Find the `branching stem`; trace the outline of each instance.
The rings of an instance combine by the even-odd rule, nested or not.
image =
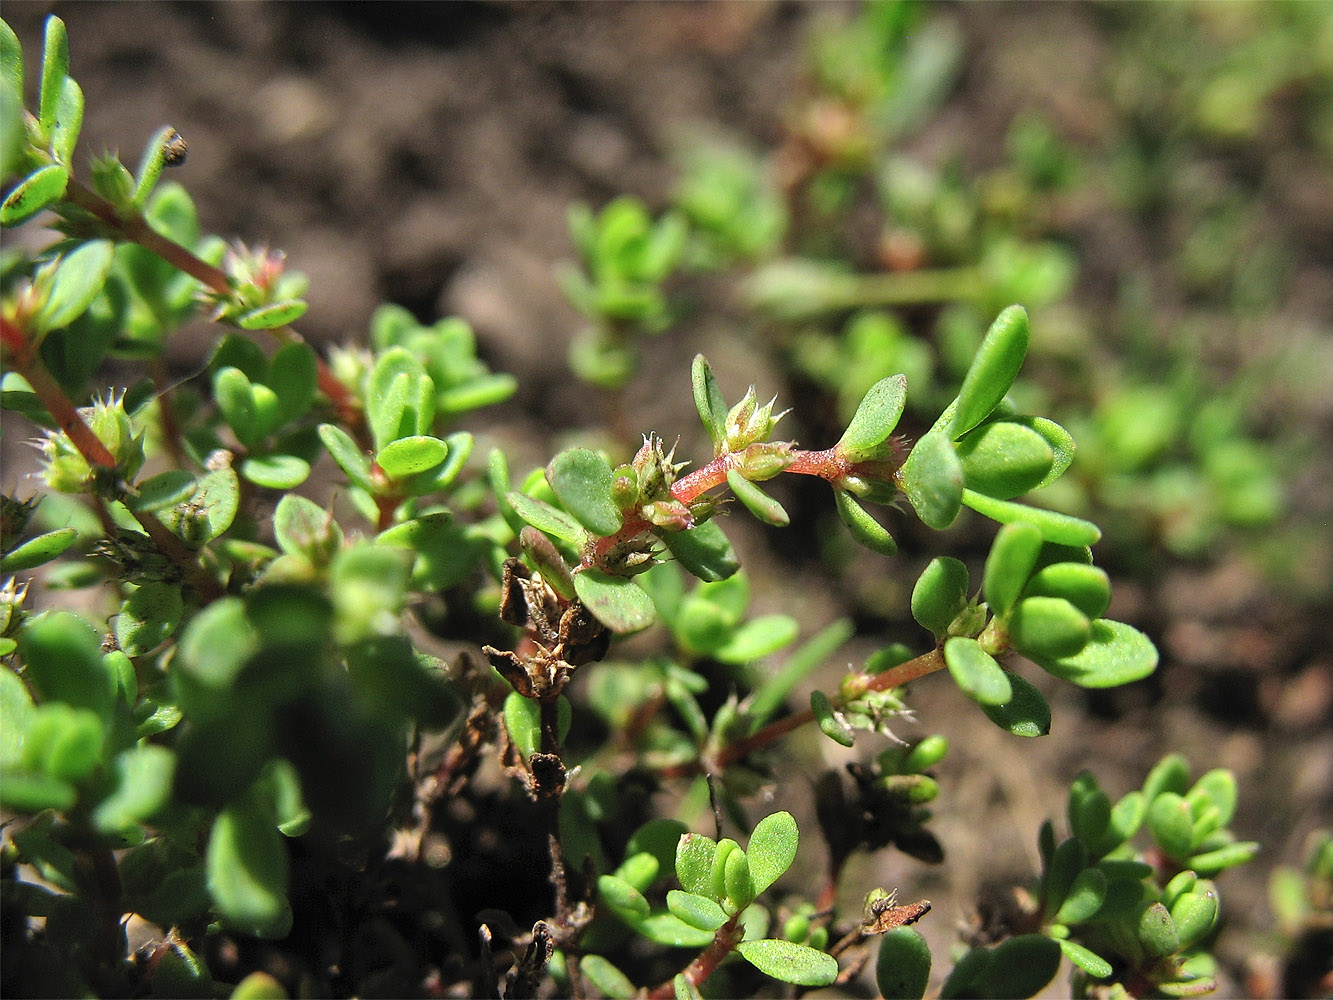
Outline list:
[[[719,928],[712,943],[690,963],[688,967],[681,973],[689,983],[697,988],[708,978],[722,961],[733,951],[745,934],[739,923],[740,914],[736,914]],[[646,993],[647,1000],[669,1000],[675,996],[674,977]]]
[[[815,719],[814,712],[808,708],[765,725],[750,736],[724,747],[709,759],[700,759],[669,767],[660,772],[665,777],[686,777],[708,772],[716,773]],[[844,680],[838,695],[830,701],[839,708],[870,692],[890,690],[946,667],[941,649],[937,648],[877,674],[858,674]]]

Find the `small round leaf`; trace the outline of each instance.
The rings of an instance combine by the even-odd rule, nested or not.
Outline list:
[[[950,673],[961,690],[983,705],[1001,706],[1011,701],[1013,692],[1009,674],[1003,670],[996,660],[987,653],[975,639],[955,636],[947,640],[943,647],[944,657]]]
[[[627,578],[613,576],[595,568],[577,574],[574,579],[577,596],[605,626],[615,632],[623,634],[639,631],[654,622],[656,610],[652,600],[644,590]]]
[[[1031,525],[1016,523],[1004,525],[996,535],[987,558],[984,570],[982,592],[992,612],[999,617],[1008,614],[1026,585],[1038,557],[1042,543],[1041,533]]]
[[[829,985],[838,977],[838,962],[829,955],[808,946],[778,939],[762,939],[753,941],[743,941],[737,947],[738,952],[749,962],[766,975],[784,982],[802,986],[816,987]]]
[[[951,525],[958,515],[964,495],[964,475],[962,465],[952,443],[945,434],[932,430],[918,440],[899,473],[899,482],[904,493],[922,521],[932,528],[941,530]]]
[[[1012,690],[1012,697],[1007,701],[998,705],[981,704],[982,710],[992,722],[1013,735],[1028,738],[1048,735],[1051,724],[1051,711],[1048,703],[1040,691],[1024,678],[1016,673],[1008,673],[1007,677]]]
[[[612,470],[604,456],[589,449],[578,448],[562,452],[553,459],[547,469],[547,477],[552,489],[563,505],[583,526],[596,535],[610,536],[620,529],[623,516],[611,497]]]
[[[836,447],[840,454],[853,463],[877,457],[898,423],[905,405],[907,386],[906,375],[896,374],[880,380],[873,385],[862,399],[851,421]]]
[[[949,557],[937,557],[929,563],[916,582],[911,598],[911,612],[917,622],[937,636],[943,636],[960,612],[966,607],[969,576],[965,565],[959,560]]]
[[[781,811],[767,816],[757,824],[752,833],[747,849],[750,873],[756,894],[763,892],[788,870],[795,858],[799,842],[799,831],[795,820],[789,812]]]
[[[1055,454],[1043,436],[1036,431],[1016,422],[997,420],[982,425],[966,435],[956,446],[962,464],[966,486],[980,493],[1003,500],[1012,499],[1033,489],[1044,480],[1055,461]]]
[[[929,947],[920,933],[909,927],[898,927],[884,934],[880,944],[876,968],[876,984],[884,1000],[918,1000],[923,997],[929,982],[931,959]]]
[[[1079,653],[1069,657],[1035,660],[1041,667],[1053,675],[1087,688],[1106,688],[1134,682],[1150,675],[1158,663],[1157,650],[1146,636],[1129,625],[1100,618],[1091,624],[1089,641]]]
[[[1077,654],[1087,643],[1091,635],[1091,624],[1086,616],[1069,602],[1060,597],[1029,597],[1019,601],[1010,614],[1008,624],[1010,639],[1016,649],[1033,659],[1068,657]]]
[[[397,439],[390,443],[378,452],[376,460],[382,470],[392,479],[400,479],[423,472],[441,463],[447,455],[448,447],[444,441],[431,436],[415,435]]]

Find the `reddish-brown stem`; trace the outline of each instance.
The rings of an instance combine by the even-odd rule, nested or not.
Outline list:
[[[743,929],[739,926],[739,914],[727,921],[717,932],[713,941],[682,973],[690,984],[697,988],[704,982],[743,938]],[[668,1000],[675,996],[674,976],[669,980],[644,994],[648,1000]]]
[[[663,777],[686,777],[708,772],[716,773],[815,719],[814,711],[807,708],[766,725],[748,737],[724,747],[708,760],[702,759],[672,766],[659,772]],[[941,650],[937,648],[880,673],[855,675],[844,680],[839,694],[831,700],[835,708],[841,707],[869,692],[891,690],[946,667]]]
[[[792,450],[789,462],[782,472],[818,477],[832,483],[850,475],[873,470],[876,478],[885,478],[886,463],[852,463],[834,448],[817,451]],[[670,488],[672,498],[688,506],[710,490],[726,483],[729,470],[741,467],[744,452],[729,452],[718,456],[708,463],[676,480]],[[642,517],[632,516],[626,518],[620,530],[612,535],[598,538],[584,559],[584,566],[592,566],[621,541],[631,538],[651,528],[652,524]]]
[[[153,229],[140,213],[122,216],[111,203],[76,180],[70,179],[66,193],[68,200],[96,216],[102,222],[118,231],[128,241],[133,242],[156,254],[174,267],[190,275],[220,295],[229,296],[233,290],[230,280],[224,271],[208,263],[186,248]],[[334,375],[322,358],[317,357],[317,377],[319,390],[334,404],[342,421],[365,448],[369,439],[364,430],[361,407],[346,387]],[[282,329],[289,339],[301,341],[300,335],[289,326]]]
[[[87,424],[65,392],[36,359],[23,332],[7,320],[0,319],[0,334],[8,351],[10,365],[26,379],[41,402],[89,466],[113,471],[117,464],[115,458]],[[216,581],[199,566],[195,554],[152,513],[132,512],[134,517],[161,552],[180,568],[190,582],[207,601],[222,596],[223,591]]]

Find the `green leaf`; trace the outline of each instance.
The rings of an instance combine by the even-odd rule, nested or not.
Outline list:
[[[230,993],[229,1000],[289,1000],[290,996],[278,980],[267,972],[255,971],[244,977]]]
[[[1106,573],[1098,567],[1076,562],[1057,562],[1043,567],[1031,576],[1022,592],[1025,598],[1040,596],[1065,599],[1090,620],[1100,619],[1109,606],[1111,593],[1110,583]]]
[[[959,392],[949,436],[956,440],[976,426],[992,412],[1009,390],[1023,363],[1029,340],[1029,323],[1027,313],[1021,306],[1013,305],[1003,310],[989,328],[973,359]]]
[[[97,714],[87,708],[74,708],[65,703],[52,701],[38,706],[29,725],[21,761],[28,771],[42,773],[52,778],[76,782],[88,776],[102,764],[101,757],[105,741],[103,721]]]
[[[240,314],[236,319],[237,325],[242,329],[251,331],[275,329],[293,323],[308,311],[308,303],[299,299],[289,299],[272,303],[252,309]]]
[[[649,916],[650,908],[648,901],[639,890],[625,880],[614,875],[603,875],[598,878],[598,889],[602,900],[619,916],[631,925],[635,925]]]
[[[1160,902],[1151,903],[1144,911],[1138,923],[1138,939],[1152,956],[1161,957],[1174,953],[1180,946],[1179,934],[1169,912]]]
[[[773,653],[794,641],[799,631],[799,624],[788,615],[774,614],[759,617],[745,623],[731,633],[724,643],[711,651],[712,656],[723,663],[738,664],[748,663]]]
[[[399,627],[399,614],[406,600],[412,557],[411,553],[394,547],[362,544],[341,549],[334,558],[331,568],[332,596],[337,612],[335,633],[339,641],[347,643],[374,636],[395,633]]]
[[[713,444],[715,455],[720,455],[725,449],[725,424],[727,409],[724,398],[714,376],[711,368],[703,354],[697,354],[693,360],[691,372],[693,394],[696,408]]]
[[[180,587],[161,582],[150,582],[137,587],[124,602],[116,619],[115,630],[119,648],[129,656],[140,656],[156,648],[174,634],[182,619],[184,608]]]
[[[897,545],[891,534],[846,490],[834,490],[834,496],[837,513],[855,541],[870,550],[886,556],[891,556],[897,553]]]
[[[68,170],[63,166],[56,164],[49,164],[35,170],[11,190],[0,206],[0,225],[7,227],[16,226],[59,200],[64,196],[69,180]]]
[[[575,576],[574,581],[579,600],[606,626],[614,632],[625,634],[638,631],[653,623],[656,616],[656,610],[652,600],[644,590],[627,578],[614,576],[597,569],[587,569]]]
[[[823,733],[835,742],[850,748],[854,743],[854,732],[834,709],[827,695],[817,689],[811,692],[810,705],[816,721]]]
[[[239,481],[235,471],[229,468],[210,472],[201,479],[197,490],[192,499],[192,504],[203,511],[207,526],[205,541],[210,541],[219,536],[231,526],[239,509],[240,493]]]
[[[1003,670],[994,658],[989,655],[975,639],[957,636],[946,640],[943,649],[944,657],[950,673],[961,690],[982,705],[1002,706],[1011,701],[1014,694],[1009,674]]]
[[[1205,796],[1209,802],[1217,808],[1219,826],[1226,827],[1234,817],[1238,799],[1238,790],[1234,774],[1226,769],[1219,768],[1208,771],[1199,778],[1188,797],[1192,801],[1199,795]]]
[[[103,289],[111,270],[114,257],[114,246],[110,240],[93,240],[81,245],[72,252],[62,256],[51,284],[49,295],[35,319],[37,328],[44,331],[64,328],[86,312]]]
[[[738,913],[752,903],[756,893],[750,872],[747,852],[738,847],[726,855],[723,876],[725,892],[722,904],[729,913]],[[716,887],[716,866],[714,876]]]
[[[13,29],[0,18],[0,82],[21,97],[24,91],[24,62],[21,44]]]
[[[984,996],[995,998],[1030,997],[1040,992],[1055,976],[1059,968],[1061,953],[1060,947],[1054,940],[1039,934],[1026,934],[1009,938],[992,949],[989,963],[980,978]]]
[[[1071,784],[1067,813],[1072,834],[1095,856],[1097,847],[1105,835],[1111,820],[1111,804],[1108,796],[1099,786],[1094,776],[1089,771],[1082,771]]]
[[[159,474],[136,485],[137,494],[126,498],[125,503],[128,509],[137,513],[144,512],[155,512],[188,501],[194,494],[198,486],[198,481],[193,474],[186,470],[172,469]]]
[[[881,457],[885,451],[884,447],[898,423],[904,408],[907,389],[906,375],[896,374],[876,382],[866,393],[836,447],[837,451],[851,462],[858,462]]]
[[[548,466],[547,477],[553,491],[567,510],[592,533],[601,536],[613,535],[622,526],[622,514],[611,498],[612,469],[603,455],[588,449],[571,449],[557,455]]]
[[[1028,597],[1018,602],[1009,616],[1008,627],[1011,642],[1017,650],[1034,659],[1075,656],[1087,643],[1091,635],[1091,624],[1086,616],[1069,602],[1060,597]]]
[[[1258,853],[1260,846],[1257,842],[1236,842],[1216,849],[1194,854],[1188,860],[1188,864],[1201,875],[1213,876],[1226,869],[1246,863]]]
[[[35,712],[35,706],[23,682],[15,672],[6,669],[0,671],[0,718],[5,722],[0,728],[0,768],[8,768],[17,763],[20,758],[26,733]]]
[[[135,176],[135,183],[132,200],[135,207],[142,211],[156,186],[166,164],[167,154],[169,144],[183,142],[176,130],[169,126],[162,126],[149,140],[140,159],[139,166]]]
[[[337,550],[342,538],[342,533],[331,513],[309,499],[296,494],[288,494],[279,501],[272,515],[272,526],[275,540],[282,551],[290,555],[304,555],[316,562],[324,562]]]
[[[1190,765],[1182,754],[1174,753],[1166,756],[1151,770],[1143,786],[1143,795],[1149,804],[1164,792],[1173,792],[1182,796],[1186,793],[1190,786]]]
[[[1077,924],[1091,919],[1101,908],[1106,898],[1108,881],[1105,873],[1096,868],[1086,868],[1075,879],[1066,898],[1053,918],[1056,922],[1064,924]]]
[[[523,493],[512,491],[504,495],[505,499],[516,514],[524,521],[541,531],[577,546],[582,547],[588,540],[588,532],[570,515],[539,499]]]
[[[1193,816],[1190,806],[1184,797],[1171,792],[1166,792],[1157,796],[1149,805],[1147,817],[1148,826],[1155,840],[1171,858],[1183,861],[1188,858],[1194,845]]]
[[[784,982],[802,986],[816,987],[829,985],[838,977],[838,962],[829,955],[808,946],[778,939],[762,939],[753,941],[743,941],[737,947],[737,951],[749,962],[766,975]]]
[[[278,398],[280,415],[279,425],[290,422],[305,414],[313,402],[318,392],[318,360],[314,351],[307,343],[291,342],[282,346],[272,357],[265,382],[274,391]]]
[[[1016,422],[996,420],[981,425],[963,437],[956,447],[963,468],[965,485],[970,489],[998,499],[1008,500],[1032,490],[1045,479],[1055,461],[1055,454],[1043,436],[1036,431]]]
[[[220,369],[214,376],[214,396],[223,417],[241,443],[247,445],[256,440],[259,435],[259,417],[251,381],[239,368],[228,366]]]
[[[51,16],[46,19],[44,34],[43,59],[40,87],[38,120],[43,136],[50,137],[56,125],[61,97],[69,69],[69,52],[67,32],[63,21],[59,17]]]
[[[930,562],[918,578],[911,595],[911,612],[917,622],[938,637],[946,634],[951,624],[968,604],[969,575],[965,565],[960,560],[950,557],[937,557]]]
[[[292,912],[287,897],[288,859],[280,834],[262,809],[249,802],[240,802],[222,809],[213,825],[206,852],[207,885],[215,910],[225,925],[262,938],[275,939],[285,936],[291,928]]]
[[[1105,979],[1113,973],[1113,965],[1099,955],[1082,945],[1068,939],[1061,939],[1056,942],[1065,956],[1072,963],[1094,978]]]
[[[678,532],[663,531],[658,536],[682,567],[693,575],[706,582],[716,582],[730,578],[740,567],[739,561],[729,540],[719,525],[714,521],[708,521],[693,528]]]
[[[42,613],[26,621],[18,636],[19,652],[26,667],[26,679],[46,701],[59,701],[75,707],[87,708],[104,720],[109,718],[117,686],[116,678],[107,671],[101,656],[100,637],[84,620],[68,612],[52,611]]]
[[[928,944],[919,932],[909,927],[898,927],[887,932],[881,938],[876,967],[876,984],[884,1000],[918,1000],[923,997],[929,982],[931,956]]]
[[[78,799],[78,791],[74,784],[62,779],[43,774],[32,774],[6,769],[0,770],[0,801],[7,812],[36,814],[48,809],[67,811],[75,805]]]
[[[511,691],[505,700],[502,713],[509,738],[524,761],[541,750],[541,706],[536,700],[524,697],[516,691]]]
[[[242,461],[239,467],[241,473],[247,481],[266,489],[285,490],[293,489],[308,479],[311,472],[310,464],[298,456],[287,454],[253,455]]]
[[[348,434],[336,425],[325,423],[318,426],[318,435],[335,462],[348,477],[352,484],[373,494],[376,489],[369,459]]]
[[[747,849],[749,868],[754,894],[762,893],[787,871],[795,858],[799,842],[799,831],[795,820],[789,812],[781,811],[763,818],[754,828]]]
[[[1048,735],[1051,724],[1051,710],[1045,698],[1038,689],[1020,675],[1008,672],[1007,677],[1012,690],[1012,698],[999,705],[981,704],[982,710],[992,722],[1013,735],[1029,738]]]
[[[52,154],[57,161],[66,165],[70,164],[84,120],[84,96],[80,87],[74,79],[66,77],[61,88],[50,144]]]
[[[667,895],[667,905],[670,912],[685,923],[705,931],[715,931],[727,921],[728,917],[719,904],[709,897],[694,893],[677,890],[670,890]]]
[[[1086,867],[1087,851],[1077,839],[1071,837],[1061,842],[1054,850],[1043,877],[1043,906],[1046,913],[1050,915],[1058,911],[1068,896],[1077,877]]]
[[[1032,416],[1014,416],[1005,418],[1011,422],[1027,427],[1039,434],[1046,442],[1055,458],[1043,479],[1030,489],[1033,491],[1041,489],[1060,478],[1068,469],[1073,461],[1075,453],[1075,443],[1073,437],[1060,425],[1054,421],[1044,417]]]
[[[962,503],[981,514],[1003,524],[1014,523],[1025,523],[1036,527],[1047,542],[1076,547],[1091,546],[1101,539],[1101,531],[1095,524],[1079,518],[1053,511],[1004,500],[998,500],[965,488],[962,493]]]
[[[176,758],[168,748],[151,744],[133,746],[119,755],[114,760],[114,786],[112,792],[97,805],[92,814],[93,826],[105,833],[116,833],[149,819],[170,801]]]
[[[714,933],[691,926],[670,913],[658,913],[650,916],[640,921],[635,927],[637,933],[656,943],[677,948],[704,948],[713,941]]]
[[[713,899],[711,876],[718,844],[713,839],[701,834],[688,833],[681,836],[676,849],[675,864],[675,871],[680,884],[688,892]]]
[[[78,530],[72,527],[65,527],[36,536],[13,548],[0,559],[0,571],[7,574],[16,573],[31,569],[55,559],[74,544],[78,538]]]
[[[414,435],[392,441],[377,453],[376,461],[382,470],[392,479],[400,479],[423,472],[443,462],[448,452],[448,447],[444,441],[434,437],[423,435]]]
[[[1176,926],[1182,948],[1189,948],[1200,941],[1212,930],[1218,920],[1219,906],[1217,893],[1210,883],[1204,882],[1199,890],[1186,893],[1178,899],[1170,909],[1172,920]]]
[[[584,955],[579,962],[579,971],[589,981],[603,994],[612,1000],[630,1000],[638,994],[632,982],[615,966],[601,955]]]
[[[930,527],[941,530],[951,525],[959,513],[964,495],[964,474],[961,462],[948,436],[937,431],[930,431],[917,441],[899,473],[899,480],[902,490],[922,521]]]
[[[746,478],[735,468],[730,468],[727,474],[727,482],[733,492],[753,515],[763,522],[776,527],[786,527],[790,522],[789,516],[780,503],[768,495],[758,486]]]
[[[985,564],[982,592],[993,614],[1000,616],[1008,614],[1022,592],[1035,565],[1042,545],[1041,533],[1030,525],[1019,523],[1004,525],[994,539]]]
[[[1053,675],[1087,688],[1106,688],[1134,682],[1150,675],[1156,667],[1158,660],[1157,650],[1146,636],[1129,625],[1100,618],[1091,624],[1089,641],[1079,653],[1069,657],[1035,660],[1042,668]]]

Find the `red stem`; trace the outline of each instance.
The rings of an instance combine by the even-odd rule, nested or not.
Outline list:
[[[8,360],[13,369],[26,379],[41,402],[89,466],[112,470],[116,468],[116,460],[103,443],[91,430],[61,387],[35,358],[35,351],[21,329],[0,317],[0,339],[10,356]],[[182,570],[186,578],[207,601],[221,597],[224,592],[217,582],[200,567],[195,554],[152,513],[132,512],[135,518],[160,551]]]
[[[704,773],[716,773],[815,719],[814,711],[807,708],[768,724],[747,737],[725,746],[708,760],[700,759],[662,769],[658,774],[668,778],[693,776]],[[869,692],[891,690],[946,667],[942,652],[937,648],[880,673],[855,675],[844,680],[839,694],[831,700],[835,707],[841,707]]]
[[[744,933],[739,924],[739,913],[719,928],[712,943],[698,956],[689,965],[682,973],[691,984],[697,988],[705,981],[742,939]],[[645,994],[647,1000],[670,1000],[675,996],[674,977]]]
[[[96,216],[102,222],[116,230],[127,240],[135,243],[156,254],[174,267],[190,275],[220,295],[229,296],[233,290],[230,280],[224,271],[208,263],[186,248],[153,229],[140,213],[122,217],[112,204],[76,180],[71,179],[66,190],[68,200]],[[365,430],[361,406],[346,387],[333,374],[322,357],[317,357],[317,377],[319,390],[334,404],[341,420],[364,447],[368,448],[369,438]],[[284,327],[281,332],[290,339],[301,341],[300,335],[290,327]]]

